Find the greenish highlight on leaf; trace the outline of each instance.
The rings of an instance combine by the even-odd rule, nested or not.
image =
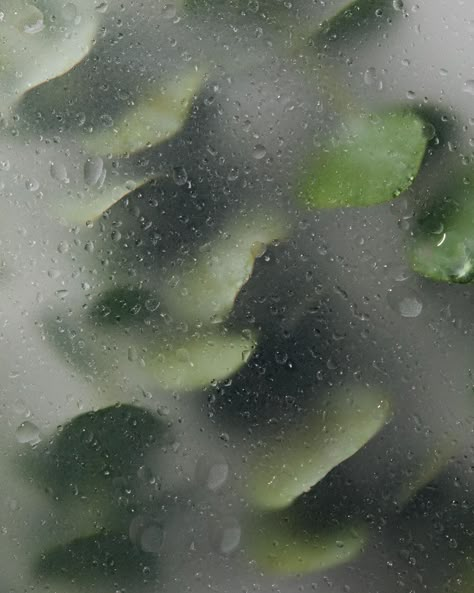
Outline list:
[[[164,300],[170,312],[178,318],[192,323],[201,322],[217,323],[223,321],[232,308],[238,293],[251,276],[256,258],[262,256],[270,242],[286,237],[287,225],[277,216],[258,216],[251,221],[240,220],[223,231],[216,239],[201,247],[192,262],[185,264],[184,270],[180,270],[168,279],[168,285],[163,292]]]
[[[259,508],[269,510],[282,509],[291,505],[293,501],[323,479],[332,469],[359,451],[389,420],[390,408],[387,398],[372,391],[355,390],[354,392],[336,392],[328,398],[316,413],[301,420],[303,424],[290,428],[280,440],[263,452],[258,453],[251,463],[250,477],[246,486],[246,498]]]
[[[308,168],[310,172],[305,177],[299,192],[299,197],[308,207],[315,208],[361,207],[387,202],[398,196],[410,186],[418,172],[425,153],[427,141],[425,124],[419,116],[411,112],[404,111],[375,115],[363,114],[350,120],[344,127],[342,133],[324,147]]]
[[[327,527],[315,530],[302,528],[288,517],[283,517],[277,513],[271,513],[258,520],[253,521],[248,528],[246,552],[263,569],[271,574],[282,575],[286,576],[324,571],[355,559],[363,550],[368,537],[368,529],[361,523]]]
[[[449,191],[431,201],[419,218],[417,227],[414,233],[414,239],[410,242],[408,250],[412,267],[418,273],[433,280],[454,283],[468,283],[474,281],[474,197],[472,185],[468,178],[464,178],[464,183],[460,184],[455,177],[454,187]]]
[[[255,348],[255,338],[249,333],[245,334],[231,333],[206,333],[206,334],[194,336],[182,342],[168,344],[166,348],[153,355],[148,354],[146,364],[146,373],[166,389],[173,390],[190,391],[200,389],[215,381],[221,381],[237,372],[249,359]]]
[[[166,84],[159,85],[151,89],[141,97],[137,103],[126,113],[122,115],[120,120],[113,127],[102,130],[84,140],[86,149],[92,154],[103,155],[107,154],[118,155],[131,154],[168,140],[180,131],[186,122],[193,100],[202,85],[204,77],[203,72],[193,70]]]

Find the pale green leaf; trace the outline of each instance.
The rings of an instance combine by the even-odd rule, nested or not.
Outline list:
[[[257,216],[251,220],[239,220],[223,231],[218,237],[201,248],[192,261],[187,262],[182,270],[178,270],[168,281],[168,285],[163,292],[164,300],[170,312],[178,318],[191,322],[221,322],[231,310],[238,293],[251,276],[256,258],[262,255],[271,242],[285,237],[288,229],[283,220],[277,215]]]
[[[146,357],[146,374],[163,387],[169,390],[175,390],[188,391],[200,389],[215,381],[221,381],[236,373],[249,359],[255,347],[255,339],[249,334],[226,333],[228,334],[207,333],[186,339],[181,342],[169,343],[155,354],[151,354],[151,348]]]
[[[70,70],[88,54],[93,44],[98,25],[99,14],[94,7],[95,3],[91,0],[83,0],[74,3],[74,15],[66,10],[64,2],[57,0],[8,0],[1,5],[2,19],[0,26],[0,45],[2,49],[0,60],[0,110],[6,115],[25,92],[46,81],[59,76]]]
[[[283,518],[278,514],[270,514],[260,520],[255,520],[249,525],[248,542],[246,549],[248,555],[264,570],[272,574],[285,575],[292,575],[310,573],[327,570],[352,560],[362,552],[367,540],[368,532],[367,528],[361,524],[326,527],[315,531],[310,528],[304,529],[293,521]]]
[[[114,126],[102,130],[86,138],[84,142],[87,150],[93,154],[103,155],[107,154],[122,155],[133,153],[163,142],[171,138],[181,130],[186,121],[194,98],[198,93],[203,81],[204,75],[202,71],[193,70],[179,76],[174,80],[159,84],[151,88],[140,97],[136,104],[123,114]]]
[[[296,498],[319,482],[335,467],[359,451],[388,421],[390,410],[389,402],[383,395],[367,390],[356,389],[352,392],[341,392],[332,394],[321,406],[316,413],[305,417],[300,424],[290,428],[282,438],[263,452],[259,452],[251,462],[250,478],[246,487],[246,498],[261,509],[280,509],[289,506]]]
[[[309,208],[331,208],[352,206],[356,207],[373,205],[391,200],[409,187],[417,174],[424,156],[427,143],[425,124],[419,116],[411,112],[391,112],[379,115],[361,115],[351,118],[342,129],[339,134],[326,144],[308,167],[309,172],[305,175],[299,191],[299,197]]]

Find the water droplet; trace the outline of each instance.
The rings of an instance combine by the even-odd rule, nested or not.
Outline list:
[[[152,517],[144,516],[138,516],[133,519],[129,528],[129,536],[132,542],[145,552],[152,554],[158,554],[163,544],[164,536],[164,531],[162,525]]]
[[[258,144],[254,147],[253,152],[253,157],[257,160],[263,159],[266,156],[267,152],[265,146],[261,144]]]
[[[40,186],[39,182],[35,179],[28,179],[27,181],[26,179],[25,185],[26,189],[32,192],[36,191],[38,190]]]
[[[0,161],[0,170],[3,171],[8,171],[10,168],[10,162],[7,160],[4,160]]]
[[[474,79],[470,79],[472,80],[466,80],[464,84],[464,89],[463,87],[464,92],[469,94],[474,95]]]
[[[178,167],[173,168],[173,179],[176,185],[181,186],[185,185],[188,179],[188,177],[186,169],[182,166],[178,166]]]
[[[36,425],[29,421],[23,421],[19,426],[16,431],[16,438],[18,442],[24,444],[28,443],[29,444],[34,445],[40,442],[40,431]]]
[[[402,11],[404,7],[404,3],[403,0],[393,0],[392,4],[395,11]]]
[[[213,491],[217,490],[223,486],[228,479],[229,471],[229,467],[224,457],[219,455],[207,455],[201,457],[196,464],[195,475],[195,479],[197,483],[204,486],[210,490]]]
[[[96,7],[96,11],[102,14],[106,12],[108,8],[108,3],[104,1],[105,2],[100,2]]]
[[[390,290],[387,296],[387,299],[391,308],[405,318],[416,318],[421,314],[423,307],[423,303],[415,291],[407,287],[406,288],[403,284]]]
[[[170,3],[165,5],[164,6],[162,12],[163,17],[166,19],[175,19],[177,10],[175,4]]]
[[[93,157],[87,159],[84,165],[84,180],[87,185],[97,185],[103,176],[105,181],[105,175],[104,164],[102,158],[98,157]]]
[[[213,526],[210,533],[212,545],[221,554],[229,555],[237,549],[240,543],[241,535],[241,528],[237,520],[233,517],[226,517]]]
[[[67,21],[74,21],[77,16],[77,8],[75,4],[71,2],[69,2],[64,6],[62,10],[62,14],[63,18]]]
[[[376,68],[372,67],[370,67],[365,71],[364,76],[364,83],[369,86],[370,86],[374,85],[377,81],[377,73]]]
[[[50,173],[52,178],[60,182],[69,183],[69,180],[66,168],[63,164],[59,163],[51,163],[50,168]]]
[[[60,241],[57,247],[57,251],[62,254],[64,254],[68,252],[69,250],[69,245],[67,241]]]

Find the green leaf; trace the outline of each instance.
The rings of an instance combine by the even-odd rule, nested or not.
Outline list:
[[[126,196],[150,181],[150,177],[142,177],[135,180],[131,178],[108,179],[93,186],[84,183],[79,187],[64,190],[63,193],[53,193],[50,198],[50,206],[55,215],[65,220],[67,224],[83,224],[88,221],[96,220],[107,210]]]
[[[197,94],[203,82],[204,76],[203,72],[193,70],[176,77],[173,81],[152,87],[140,97],[136,105],[120,117],[119,121],[113,127],[104,129],[84,139],[85,149],[92,154],[103,155],[107,154],[118,155],[124,155],[137,152],[170,139],[181,130],[186,121],[194,98]]]
[[[169,311],[179,319],[194,323],[199,322],[222,322],[233,307],[236,296],[251,276],[256,258],[262,255],[271,242],[285,237],[287,230],[285,222],[276,216],[257,216],[252,221],[241,220],[226,229],[214,240],[202,247],[192,260],[185,263],[183,269],[178,271],[168,279],[168,286],[163,292],[163,298]]]
[[[432,200],[423,214],[419,217],[417,227],[414,232],[414,238],[409,245],[409,256],[413,268],[417,273],[437,281],[457,283],[468,283],[474,281],[474,199],[473,190],[470,179],[465,176],[463,184],[456,181],[462,176],[455,173],[450,176],[455,179],[454,186],[451,190]]]
[[[284,508],[292,504],[295,499],[319,482],[335,467],[359,451],[388,421],[390,409],[388,400],[382,395],[369,391],[356,390],[351,393],[341,392],[331,395],[318,410],[315,414],[306,416],[300,425],[290,428],[281,439],[251,461],[250,477],[246,487],[246,497],[259,508],[271,510]]]
[[[326,48],[332,44],[338,44],[342,42],[354,44],[355,37],[363,38],[365,42],[372,31],[372,29],[385,27],[390,21],[389,19],[396,14],[393,8],[393,0],[352,0],[349,2],[346,0],[341,8],[333,15],[325,21],[324,21],[319,29],[313,36],[313,45],[322,46]]]
[[[42,555],[36,566],[36,573],[42,577],[57,579],[68,582],[77,581],[91,585],[110,583],[120,583],[119,588],[131,581],[144,581],[144,568],[148,570],[156,565],[156,558],[150,554],[144,553],[133,544],[127,534],[106,532],[76,539],[64,545],[59,545]]]
[[[173,390],[190,391],[200,389],[215,381],[221,381],[236,373],[249,359],[255,349],[255,341],[251,333],[211,333],[198,334],[179,342],[171,342],[155,354],[147,353],[145,373],[166,389]]]
[[[253,521],[248,527],[246,550],[251,559],[256,561],[262,569],[272,574],[285,575],[292,575],[309,573],[327,570],[352,560],[362,552],[367,540],[368,532],[366,527],[361,524],[354,524],[327,526],[315,531],[310,528],[305,529],[290,519],[275,512]]]
[[[150,292],[141,288],[127,287],[115,287],[108,290],[97,298],[92,308],[91,316],[91,320],[97,324],[105,326],[109,325],[124,324],[141,323],[151,315],[150,304],[152,296]],[[157,306],[157,301],[153,301],[153,307]]]
[[[71,19],[64,7],[64,2],[57,0],[6,0],[2,5],[2,21],[0,29],[0,42],[3,57],[0,57],[0,110],[7,114],[25,92],[46,81],[59,76],[70,70],[88,54],[93,44],[98,25],[99,14],[95,9],[95,2],[86,0],[75,2],[75,17]]]
[[[59,428],[57,432],[45,445],[37,447],[32,457],[31,470],[41,481],[53,489],[55,496],[62,498],[67,495],[74,495],[94,492],[94,496],[106,495],[111,503],[116,480],[130,487],[137,478],[137,469],[144,464],[145,455],[154,447],[161,443],[167,428],[163,422],[149,411],[130,405],[118,405],[94,411],[88,412],[76,417],[64,426]]]
[[[299,197],[309,208],[331,208],[352,206],[356,207],[373,205],[391,200],[409,187],[417,174],[424,156],[427,143],[424,121],[412,112],[391,112],[379,115],[360,115],[349,120],[339,134],[321,150],[309,167],[310,173],[306,175],[300,188]]]

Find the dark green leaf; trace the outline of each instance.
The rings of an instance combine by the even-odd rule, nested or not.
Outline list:
[[[119,533],[101,533],[73,540],[68,544],[60,545],[45,553],[37,564],[36,571],[39,576],[58,579],[71,582],[71,580],[84,582],[90,585],[101,584],[108,581],[119,584],[118,589],[131,581],[139,580],[143,583],[144,575],[149,574],[152,567],[156,570],[156,558],[150,554],[145,553],[133,545],[128,535]]]
[[[126,485],[134,484],[139,468],[143,466],[146,453],[162,442],[166,427],[162,421],[150,412],[131,405],[117,405],[92,412],[88,412],[78,416],[59,429],[49,442],[37,449],[35,459],[41,480],[53,489],[55,495],[61,498],[68,494],[86,491],[98,494],[115,492],[117,484]]]
[[[338,45],[343,42],[351,44],[353,50],[356,38],[367,40],[368,35],[379,29],[385,29],[395,14],[392,0],[353,0],[344,4],[332,17],[328,18],[312,36],[312,45],[328,50],[333,44]]]
[[[91,316],[93,321],[101,325],[116,324],[118,323],[127,324],[135,322],[143,322],[146,318],[150,316],[150,305],[151,293],[147,290],[130,287],[117,287],[109,290],[99,297],[94,304]]]
[[[352,206],[368,206],[388,201],[399,195],[410,186],[417,174],[424,156],[427,143],[426,130],[423,120],[414,113],[404,111],[373,115],[363,114],[353,118],[344,125],[340,133],[321,150],[309,167],[310,171],[303,180],[299,195],[306,205],[313,208],[330,208]]]

